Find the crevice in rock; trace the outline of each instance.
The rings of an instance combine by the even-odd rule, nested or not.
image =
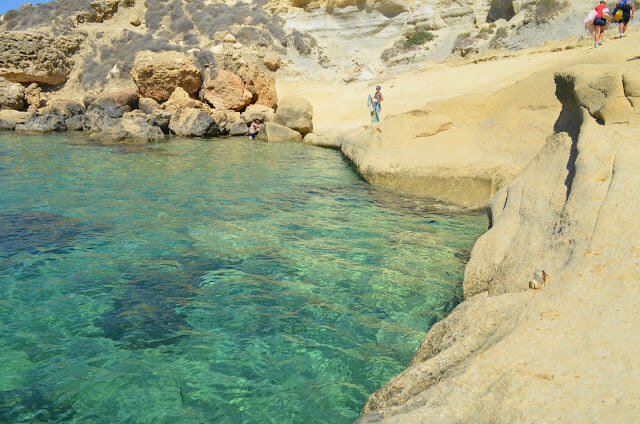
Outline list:
[[[592,237],[594,233],[602,211],[602,207],[603,207],[605,203],[612,185],[615,165],[616,160],[619,152],[620,146],[618,146],[614,155],[613,159],[611,163],[611,170],[608,184],[606,192],[602,199],[597,212],[596,217],[593,223],[593,227],[589,233],[587,246],[588,244],[590,247]]]
[[[494,22],[500,19],[504,19],[508,21],[515,15],[515,11],[513,5],[513,0],[492,0],[490,9],[486,19],[488,23]]]

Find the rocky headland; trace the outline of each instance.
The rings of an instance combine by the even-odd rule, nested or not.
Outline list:
[[[635,19],[625,39],[613,39],[613,26],[607,33],[604,46],[595,49],[581,19],[593,5],[536,0],[489,0],[443,3],[434,1],[320,0],[223,1],[97,0],[87,6],[71,0],[58,0],[5,13],[0,20],[0,129],[20,131],[82,131],[95,143],[157,143],[174,136],[211,137],[245,135],[252,120],[264,122],[259,140],[299,142],[340,149],[364,180],[429,197],[450,208],[488,208],[491,228],[475,243],[463,282],[465,300],[449,316],[432,327],[408,368],[371,396],[359,422],[429,423],[524,422],[633,422],[640,414],[640,367],[635,365],[640,336],[636,320],[640,308],[639,223],[640,186],[635,167],[640,157],[640,28]],[[370,125],[365,96],[379,83],[384,93],[382,123]]]

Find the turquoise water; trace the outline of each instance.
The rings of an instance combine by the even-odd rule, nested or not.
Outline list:
[[[463,266],[475,238],[488,227],[485,215],[439,211],[425,200],[370,186],[359,179],[339,152],[298,144],[251,143],[243,139],[203,140],[174,139],[167,144],[136,148],[91,146],[64,136],[26,136],[0,132],[0,422],[104,423],[125,422],[183,423],[349,423],[358,417],[368,395],[406,367],[429,327],[460,302]]]

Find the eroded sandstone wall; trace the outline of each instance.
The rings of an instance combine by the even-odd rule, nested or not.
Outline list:
[[[371,396],[358,423],[597,422],[633,422],[640,414],[639,380],[640,368],[634,364],[640,344],[640,330],[636,323],[640,304],[640,181],[637,166],[640,161],[640,109],[638,104],[639,64],[613,67],[608,65],[577,68],[555,74],[556,92],[563,108],[545,145],[518,177],[493,196],[490,207],[492,228],[477,241],[465,273],[464,288],[466,300],[445,319],[431,329],[409,367]],[[541,289],[532,290],[530,284],[535,272],[544,270],[548,275]]]

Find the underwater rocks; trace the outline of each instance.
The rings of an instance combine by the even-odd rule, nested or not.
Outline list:
[[[77,236],[84,233],[99,230],[62,215],[37,211],[38,212],[8,213],[0,213],[0,220],[0,257],[8,257],[23,253],[32,254],[47,252],[64,253],[71,249]]]

